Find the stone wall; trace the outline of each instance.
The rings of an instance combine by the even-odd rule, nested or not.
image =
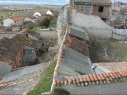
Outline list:
[[[60,87],[61,88],[62,88],[66,90],[72,94],[73,95],[83,95],[86,94],[84,95],[93,94],[99,95],[106,94],[104,95],[112,94],[117,95],[115,94],[119,95],[123,94],[127,94],[127,89],[126,91],[127,87],[127,82],[126,81],[124,82],[114,83],[106,84],[94,85],[85,87],[83,86],[76,86],[76,84],[72,84]]]
[[[91,15],[93,11],[93,6],[89,5],[75,5],[74,7],[80,12],[84,14]]]
[[[58,40],[58,44],[61,44],[64,36],[65,34],[66,28],[66,24],[67,24],[69,20],[68,16],[68,12],[69,6],[63,6],[60,11],[59,14],[57,22],[57,28]]]

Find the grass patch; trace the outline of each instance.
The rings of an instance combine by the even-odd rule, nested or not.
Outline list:
[[[50,27],[56,28],[57,26],[57,22],[51,22],[49,26]]]
[[[51,88],[53,77],[54,69],[56,65],[56,61],[55,61],[51,63],[47,69],[46,67],[46,70],[42,73],[41,78],[39,82],[36,87],[27,94],[28,95],[37,95],[45,92],[49,92]]]
[[[57,88],[55,89],[54,90],[52,94],[53,95],[70,95],[70,93],[63,89]]]
[[[43,28],[39,26],[35,26],[37,27],[33,27],[32,30],[36,30],[35,31]]]
[[[87,43],[92,47],[88,50],[90,50],[90,59],[91,59],[93,63],[104,62],[120,62],[127,61],[127,54],[126,50],[127,44],[123,43],[118,43],[118,41],[110,40],[94,40]],[[107,53],[107,57],[105,54],[105,51]]]

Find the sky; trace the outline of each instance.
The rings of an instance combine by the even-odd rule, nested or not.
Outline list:
[[[64,5],[68,3],[69,3],[70,0],[0,0],[0,4],[45,4],[58,5]],[[114,1],[118,1],[127,2],[127,0],[112,0],[114,3]]]

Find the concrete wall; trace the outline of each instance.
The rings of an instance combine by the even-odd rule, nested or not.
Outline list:
[[[2,61],[0,61],[0,75],[6,74],[7,73],[11,71],[12,69],[11,65],[8,65],[10,64]]]
[[[34,40],[38,40],[39,39],[35,37],[29,34],[28,33],[28,37]]]
[[[81,38],[85,40],[89,40],[89,38],[86,30],[83,28],[79,26],[78,26],[73,25],[69,27],[68,33],[74,36]]]
[[[115,33],[114,32],[112,37],[115,39],[120,40],[126,40],[127,38],[127,36],[119,35]]]
[[[92,94],[96,95],[94,94],[100,95],[104,94],[107,95],[111,94],[118,95],[125,94],[126,95],[127,93],[127,82],[125,81],[126,82],[114,83],[106,84],[98,85],[88,86],[86,87],[82,86],[78,86],[78,88],[75,84],[73,85],[68,85],[60,87],[66,90],[72,94],[73,95],[82,95],[86,94],[85,95]]]
[[[79,26],[84,27],[88,32],[89,33],[90,33],[96,36],[104,38],[102,37],[105,37],[110,38],[112,34],[112,28],[103,21],[97,16],[87,15],[85,15],[76,11],[77,10],[72,10],[71,15],[70,13],[71,19],[71,23],[72,23]]]
[[[91,62],[89,58],[85,56],[70,48],[66,47],[65,48],[63,53],[65,56],[65,61],[61,61],[61,65],[62,64],[70,68],[73,68],[71,69],[79,73],[84,74],[89,74],[94,73],[92,67],[91,66]]]
[[[8,26],[6,27],[13,25],[15,22],[12,20],[8,18],[8,19],[3,20],[3,26]]]

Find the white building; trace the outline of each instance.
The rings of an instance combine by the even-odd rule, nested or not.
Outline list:
[[[17,25],[21,25],[24,21],[24,18],[20,16],[16,16],[14,17],[5,19],[4,21],[3,19],[3,26],[7,27],[15,24]]]
[[[8,18],[4,20],[3,21],[3,26],[7,27],[13,25],[14,23],[14,21],[12,19]]]
[[[49,15],[54,16],[52,12],[49,10],[46,12],[46,15]]]
[[[121,5],[120,5],[117,3],[113,3],[111,7],[111,21],[117,20],[117,18],[120,13]]]

